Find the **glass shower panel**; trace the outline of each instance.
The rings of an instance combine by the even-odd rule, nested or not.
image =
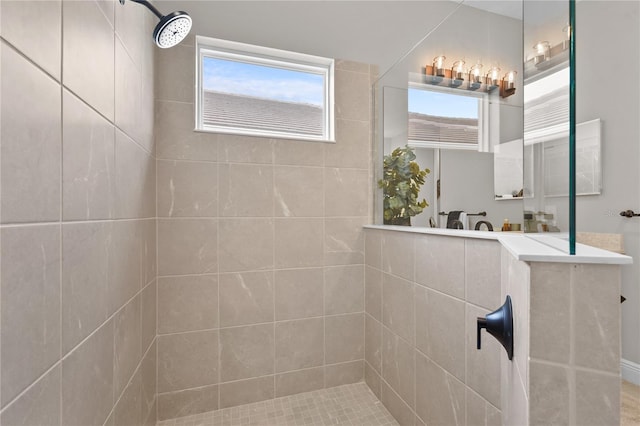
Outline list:
[[[569,232],[574,227],[575,203],[575,174],[571,170],[572,158],[571,115],[571,72],[570,61],[571,33],[569,1],[536,1],[524,0],[523,6],[524,76],[524,218],[524,232],[530,233],[563,232],[571,241],[576,235]],[[584,162],[584,171],[591,166],[591,171],[579,190],[585,195],[599,192],[599,175],[596,161],[589,166]],[[583,130],[584,136],[583,147],[590,145],[592,152],[598,151],[595,160],[599,160],[599,140],[587,136],[593,133],[592,126],[585,126]],[[565,250],[570,251],[570,243]]]
[[[427,28],[425,37],[391,67],[383,72],[373,88],[374,102],[376,150],[376,183],[383,179],[383,159],[399,148],[408,147],[415,155],[415,161],[420,169],[430,169],[416,201],[426,199],[429,205],[420,213],[411,216],[411,226],[448,226],[449,213],[459,211],[468,213],[464,227],[473,229],[478,222],[487,221],[499,230],[505,219],[514,224],[522,225],[523,171],[523,93],[522,20],[468,6],[464,3],[433,2],[434,13],[442,15],[442,21],[432,28]],[[379,188],[376,198],[376,224],[384,223],[385,206],[389,217],[389,192],[384,205],[385,191]]]

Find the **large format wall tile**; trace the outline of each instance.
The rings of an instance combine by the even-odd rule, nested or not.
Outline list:
[[[110,412],[114,402],[113,390],[114,344],[113,324],[110,320],[66,358],[62,362],[62,425],[90,425],[103,424]]]
[[[393,275],[412,281],[414,280],[414,265],[415,261],[414,242],[414,234],[398,232],[387,232],[382,237],[382,270],[387,273]]]
[[[504,349],[499,342],[482,330],[482,349],[478,351],[476,347],[477,339],[477,334],[476,321],[478,317],[485,317],[489,312],[466,303],[466,317],[465,321],[466,329],[466,353],[465,384],[481,395],[497,408],[501,408],[500,386],[501,380],[501,371],[500,362]]]
[[[162,393],[158,395],[158,420],[163,420],[182,417],[205,412],[212,411],[218,409],[219,385],[213,385],[198,388],[168,393]]]
[[[162,334],[211,329],[218,328],[218,280],[216,275],[204,275],[200,276],[167,277],[158,279],[158,330],[158,334]]]
[[[1,275],[2,293],[1,314],[1,368],[2,382],[1,393],[3,406],[33,382],[58,360],[61,346],[60,335],[60,229],[57,225],[3,228],[0,237],[2,241]]]
[[[116,206],[116,218],[124,218],[155,217],[156,173],[156,163],[151,155],[120,130],[116,130],[116,148],[115,165],[117,201]]]
[[[158,215],[164,217],[174,217],[178,216],[191,217],[215,217],[218,213],[218,165],[214,163],[202,162],[166,161],[158,160],[157,165],[157,203]]]
[[[0,113],[2,117],[1,138],[1,206],[3,223],[26,222],[57,221],[60,216],[61,123],[61,94],[59,84],[26,60],[2,41],[1,47],[1,94]],[[34,104],[33,99],[39,99]]]
[[[216,161],[218,157],[218,134],[194,132],[194,105],[190,103],[157,100],[155,104],[155,140],[157,147],[157,155],[158,159],[209,161]]]
[[[324,358],[323,344],[324,326],[324,320],[320,318],[307,319],[281,322],[276,323],[275,334],[275,339],[276,373],[318,366],[322,365]]]
[[[324,182],[325,216],[330,217],[351,217],[356,216],[360,217],[367,216],[369,207],[368,202],[369,175],[367,170],[347,169],[329,168],[325,168]]]
[[[64,85],[91,105],[109,120],[113,122],[114,116],[114,30],[96,2],[74,1],[64,1],[63,6],[63,49],[62,78]]]
[[[57,0],[50,1],[4,1],[0,3],[2,19],[2,37],[8,41],[25,55],[57,80],[60,81],[61,59],[61,1]]]
[[[220,329],[220,376],[221,382],[225,382],[262,376],[274,373],[274,327],[270,324],[248,326]]]
[[[543,360],[562,363],[569,363],[571,340],[567,338],[571,333],[570,315],[564,308],[571,305],[570,294],[570,268],[564,264],[534,264],[531,269],[531,279],[535,284],[530,291],[530,315],[538,320],[529,324],[531,351],[531,357]],[[514,305],[514,309],[520,311],[522,307]]]
[[[274,224],[272,219],[254,219],[245,218],[241,219],[220,219],[219,224],[219,233],[218,254],[221,273],[226,272],[233,272],[272,269],[274,264],[273,243]]]
[[[260,164],[273,164],[273,141],[270,139],[240,135],[226,135],[219,139],[219,161],[225,163]]]
[[[309,167],[277,166],[274,170],[273,192],[275,197],[275,209],[274,216],[293,217],[318,217],[324,215],[323,183],[323,169],[319,167]]]
[[[185,333],[158,336],[158,382],[157,389],[158,393],[162,393],[205,386],[218,383],[218,331],[201,331],[197,332]]]
[[[417,352],[416,369],[416,412],[426,425],[466,425],[464,416],[465,410],[465,388],[464,383],[457,380],[428,358]],[[473,419],[474,423],[480,419]]]
[[[275,267],[279,269],[282,268],[297,268],[319,266],[323,266],[323,238],[322,225],[323,221],[320,219],[290,218],[292,219],[275,219],[275,238],[274,242],[275,260]]]
[[[365,353],[364,357],[367,363],[379,374],[381,374],[382,350],[382,330],[383,328],[380,322],[365,313]]]
[[[352,266],[341,266],[325,268],[325,314],[338,314],[360,312],[364,311],[364,273],[362,264]]]
[[[307,269],[296,269],[275,271],[275,316],[276,320],[286,320],[320,316],[323,314],[324,299],[323,296],[323,268],[309,268]]]
[[[325,365],[324,369],[325,373],[325,387],[327,388],[360,382],[363,380],[363,373],[364,361],[360,359],[359,360],[329,365]]]
[[[62,272],[62,335],[63,353],[66,353],[107,319],[109,312],[109,281],[111,274],[109,270],[109,259],[113,256],[112,235],[112,223],[89,223],[65,224],[62,228],[62,245],[63,249]]]
[[[200,313],[208,301],[219,309],[219,323],[212,329],[219,332],[220,352],[218,393],[220,408],[297,392],[359,381],[364,377],[364,225],[369,223],[369,114],[360,122],[342,122],[337,144],[197,132],[193,131],[193,73],[177,65],[194,54],[193,41],[176,50],[158,52],[156,66],[167,66],[157,72],[156,141],[158,145],[158,216],[174,219],[158,219],[159,329],[166,333],[195,334],[185,329],[166,331],[163,322],[170,311],[163,307],[180,301],[181,310],[172,315],[172,321],[181,323]],[[159,418],[181,413],[172,402],[183,397],[184,404],[201,409],[205,405],[195,384],[182,384],[179,392],[168,390],[159,378]],[[168,279],[203,274],[218,276],[219,300],[206,289],[192,289],[184,294],[163,294],[162,284]],[[187,229],[172,229],[179,220],[195,220],[194,215],[217,224],[215,236],[202,230],[192,233]],[[351,96],[369,100],[369,66],[364,66],[356,72],[366,84],[345,91]],[[217,268],[205,271],[198,266],[212,247]],[[164,356],[163,339],[175,334],[160,334],[158,356],[161,364]],[[175,79],[176,85],[167,88],[168,78]],[[378,308],[381,312],[382,291],[380,287]],[[334,165],[325,168],[325,157]],[[167,374],[159,364],[160,376]]]
[[[571,284],[573,288],[573,309],[575,313],[573,334],[576,365],[583,367],[619,374],[620,344],[620,336],[621,318],[618,300],[620,293],[620,268],[615,266],[591,265],[574,265],[571,270]]]
[[[132,378],[130,382],[125,389],[114,407],[112,414],[114,425],[135,425],[142,424],[143,409],[142,400],[141,385],[142,385],[140,372],[138,371]]]
[[[416,263],[416,282],[423,285],[461,299],[465,297],[465,241],[461,238],[451,238],[436,236],[416,239],[416,258],[421,260]]]
[[[416,374],[415,369],[415,351],[412,345],[399,337],[385,327],[383,327],[382,338],[382,377],[411,408],[415,408],[414,378]]]
[[[370,152],[370,147],[371,141],[369,135],[370,125],[368,121],[360,121],[336,119],[336,139],[340,142],[335,144],[325,144],[325,152],[324,150],[325,164],[328,167],[335,167],[365,169],[369,168],[370,157],[361,153]]]
[[[141,335],[141,312],[140,297],[136,296],[119,311],[115,315],[113,320],[114,324],[114,395],[119,396],[123,391],[129,380],[138,366],[142,358],[141,345],[142,340]]]
[[[219,295],[220,299],[220,325],[223,327],[274,322],[274,288],[272,272],[246,272],[248,273],[221,274]]]
[[[481,306],[492,311],[502,305],[501,296],[501,244],[496,241],[473,239],[465,239],[465,268],[466,300],[471,303]]]
[[[415,339],[414,296],[414,284],[388,274],[383,274],[382,323],[395,333],[409,342],[413,343]]]
[[[224,164],[219,166],[219,184],[220,216],[227,217],[273,217],[274,192],[273,187],[273,170],[271,166],[247,164]]]
[[[275,380],[275,387],[276,397],[280,397],[290,395],[321,389],[324,387],[324,367],[316,367],[313,368],[295,371],[276,375]]]
[[[27,391],[15,401],[0,414],[0,423],[7,425],[23,426],[42,425],[50,425],[55,426],[60,425],[60,393],[61,367],[58,365],[40,379]]]
[[[354,314],[330,316],[325,318],[325,363],[332,364],[363,359],[364,353],[364,314],[360,313]]]
[[[324,249],[325,265],[329,266],[333,265],[364,264],[364,232],[362,226],[370,222],[368,218],[363,217],[361,218],[325,218],[324,225]]]
[[[114,100],[115,106],[115,125],[122,131],[134,140],[138,140],[140,125],[141,117],[148,113],[142,110],[142,80],[141,71],[123,45],[120,39],[116,37],[115,44],[115,96]],[[135,11],[140,13],[140,10]]]
[[[158,50],[155,59],[156,78],[155,93],[158,100],[167,100],[193,103],[195,92],[195,67],[192,65],[194,60],[195,50],[194,46],[180,44],[170,49],[166,49]],[[189,63],[189,67],[184,65]],[[192,129],[193,127],[193,118],[192,121]]]
[[[217,220],[213,219],[159,219],[158,224],[158,272],[160,276],[169,275],[177,275],[201,273],[216,273],[218,266],[218,256],[222,257],[223,251],[219,256],[217,249],[218,240],[217,236],[218,232]]]
[[[436,292],[416,286],[416,308],[416,348],[460,380],[465,380],[465,306],[464,302]]]
[[[115,200],[115,131],[113,125],[106,120],[72,94],[65,90],[63,94],[63,169],[63,178],[62,182],[63,192],[63,220],[108,219],[114,217],[113,207]]]
[[[224,408],[233,406],[242,405],[274,398],[275,394],[274,385],[274,376],[266,376],[228,383],[224,383],[220,385],[220,408]]]

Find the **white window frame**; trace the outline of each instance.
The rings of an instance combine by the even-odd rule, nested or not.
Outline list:
[[[245,135],[287,139],[306,140],[326,142],[335,142],[334,85],[334,59],[315,56],[299,53],[201,36],[196,36],[196,90],[195,131]],[[205,126],[202,119],[203,87],[203,57],[209,57],[272,67],[301,72],[317,74],[323,76],[324,84],[323,134],[318,136],[269,130],[222,126]]]

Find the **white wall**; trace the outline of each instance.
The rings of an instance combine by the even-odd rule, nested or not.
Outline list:
[[[640,365],[640,218],[629,219],[618,216],[620,211],[628,209],[640,211],[640,119],[640,82],[637,75],[640,64],[640,39],[639,22],[640,3],[627,1],[585,1],[577,3],[577,118],[579,123],[599,118],[603,121],[602,143],[603,190],[600,196],[577,197],[577,231],[623,233],[625,240],[625,251],[634,258],[634,265],[622,268],[622,293],[628,299],[622,306],[622,358]],[[615,64],[616,70],[632,70],[627,79],[607,74],[606,63]]]

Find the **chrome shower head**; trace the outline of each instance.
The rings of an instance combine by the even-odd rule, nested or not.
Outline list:
[[[151,4],[146,0],[129,0],[143,5],[153,12],[160,20],[154,29],[153,36],[156,45],[161,48],[169,48],[174,46],[181,42],[188,34],[192,25],[191,17],[185,11],[179,11],[173,12],[167,15],[163,15]],[[121,4],[125,4],[125,0],[119,0]]]

